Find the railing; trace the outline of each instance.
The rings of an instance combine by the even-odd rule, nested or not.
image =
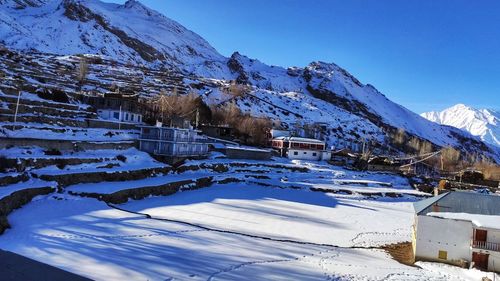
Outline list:
[[[141,134],[140,139],[157,141],[176,142],[182,142],[193,143],[193,142],[200,143],[209,143],[209,141],[205,138],[185,137],[179,137],[167,136],[163,136],[160,138],[155,134]]]
[[[472,247],[475,248],[487,250],[500,252],[500,243],[496,243],[483,241],[479,241],[473,240]]]

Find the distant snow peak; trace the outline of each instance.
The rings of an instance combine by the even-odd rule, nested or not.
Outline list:
[[[489,109],[476,109],[461,103],[453,106],[442,111],[435,111],[423,113],[420,115],[429,120],[440,124],[452,126],[470,132],[472,135],[480,137],[483,141],[500,147],[500,113]]]

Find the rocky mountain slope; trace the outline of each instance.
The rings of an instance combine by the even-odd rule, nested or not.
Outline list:
[[[47,65],[54,64],[48,58],[55,55],[92,54],[100,56],[104,61],[103,65],[92,67],[84,89],[91,90],[106,89],[113,82],[127,87],[132,80],[133,90],[149,97],[156,92],[141,87],[141,82],[148,83],[155,81],[161,85],[161,79],[155,80],[166,69],[180,77],[188,90],[198,92],[207,103],[217,105],[232,103],[254,115],[280,120],[284,127],[291,127],[298,123],[306,124],[321,123],[326,142],[334,146],[341,140],[345,142],[360,142],[365,139],[384,145],[390,144],[389,135],[402,128],[408,135],[429,141],[438,146],[450,145],[471,152],[481,152],[500,160],[499,150],[485,146],[480,140],[463,131],[431,122],[388,99],[371,85],[362,83],[342,68],[332,63],[314,62],[305,67],[294,67],[286,68],[271,66],[237,53],[228,58],[221,55],[201,37],[178,23],[136,1],[131,0],[122,5],[101,2],[97,0],[0,0],[0,43],[10,49],[21,51],[23,55],[36,56]],[[248,85],[252,88],[246,95],[235,97],[224,91],[231,81]],[[30,78],[31,72],[18,78],[39,86],[48,86],[46,82]],[[104,69],[104,73],[115,73],[117,78],[100,79],[102,72],[92,73],[93,69]],[[71,90],[72,79],[69,74],[63,86]],[[119,62],[120,67],[106,69],[107,62],[113,66],[112,60]]]
[[[423,113],[420,115],[429,120],[440,124],[452,126],[467,131],[473,135],[481,138],[485,142],[498,146],[500,146],[500,113],[490,109],[477,109],[461,104],[456,105],[441,111],[435,111]]]

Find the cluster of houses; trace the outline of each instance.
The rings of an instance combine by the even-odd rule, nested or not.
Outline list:
[[[237,143],[231,142],[234,135],[234,129],[227,126],[201,125],[196,130],[189,125],[181,122],[174,125],[164,126],[160,122],[155,126],[145,126],[143,118],[144,107],[136,94],[116,93],[106,93],[104,94],[87,94],[79,96],[81,101],[95,108],[99,117],[105,120],[127,124],[135,124],[141,131],[139,142],[139,149],[155,155],[170,158],[174,160],[188,157],[197,158],[207,156],[209,148],[216,147],[215,143],[229,144],[224,146],[224,152],[228,157],[258,159],[269,159],[272,154],[271,150],[239,147]],[[281,156],[292,159],[309,160],[331,160],[331,151],[327,147],[325,142],[317,139],[294,137],[289,131],[271,130],[270,146]]]

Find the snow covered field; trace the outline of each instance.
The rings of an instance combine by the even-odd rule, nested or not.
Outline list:
[[[205,189],[178,193],[168,197],[156,197],[132,202],[119,206],[121,208],[149,215],[155,218],[175,219],[209,227],[275,238],[322,244],[345,246],[363,245],[368,246],[377,246],[410,240],[410,229],[414,212],[407,199],[402,202],[381,202],[352,198],[348,196],[334,196],[330,194],[300,190],[286,190],[242,184],[234,185],[220,185]]]
[[[184,165],[170,172],[135,180],[74,184],[65,188],[63,192],[35,198],[32,202],[10,214],[8,219],[12,227],[0,236],[0,249],[8,250],[95,280],[479,280],[486,273],[430,263],[418,263],[419,267],[411,267],[399,263],[380,247],[386,245],[409,241],[414,212],[411,204],[425,194],[411,188],[406,178],[393,174],[352,171],[321,162],[293,161],[277,157],[267,161],[221,159],[215,152],[209,159],[187,161]],[[93,172],[106,163],[118,164],[108,169],[113,171],[162,165],[133,148],[124,150],[99,150],[52,156],[47,156],[41,148],[11,148],[0,151],[4,155],[16,155],[22,159],[62,158],[101,159],[95,163],[68,165],[62,170],[52,165],[31,170],[37,174],[63,175],[78,172]],[[195,190],[184,189],[170,196],[147,198],[113,206],[94,199],[69,195],[68,192],[108,194],[123,190],[159,185],[180,180],[190,180],[211,176],[215,184],[209,187]],[[0,196],[35,185],[55,185],[55,182],[45,182],[34,178],[27,181],[0,188]],[[123,155],[125,163],[117,159],[118,154]]]
[[[152,214],[152,218],[115,209],[99,201],[66,195],[52,195],[40,197],[8,217],[13,227],[0,237],[0,247],[96,280],[479,280],[485,273],[430,263],[418,263],[423,269],[400,264],[383,251],[368,247],[409,239],[409,227],[412,221],[411,203],[400,199],[387,202],[361,199],[352,196],[332,195],[304,190],[279,189],[253,186],[229,185],[179,193],[169,197],[150,198],[143,201],[131,201],[118,207]],[[203,225],[209,229],[186,224],[154,219],[157,217],[170,218]],[[343,247],[321,245],[313,243],[327,243]],[[283,242],[278,239],[289,239],[295,241]],[[229,233],[218,229],[243,233]],[[266,239],[246,234],[273,238]]]

